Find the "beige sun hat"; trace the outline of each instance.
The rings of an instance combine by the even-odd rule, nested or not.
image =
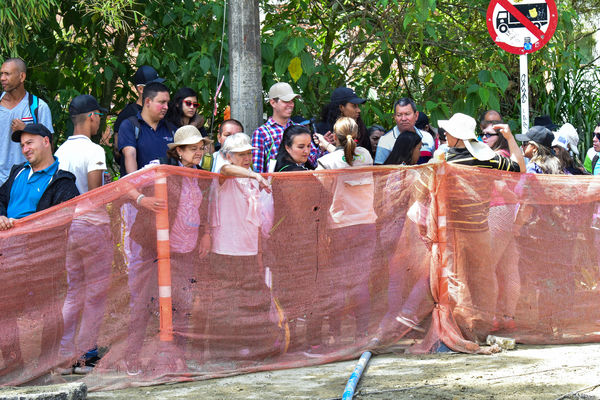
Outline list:
[[[438,121],[438,126],[444,129],[453,137],[457,139],[463,140],[469,153],[479,160],[484,161],[492,159],[496,154],[491,148],[484,143],[478,141],[475,133],[476,127],[476,123],[475,119],[465,114],[460,113],[456,113],[448,120],[442,120]]]
[[[174,142],[167,144],[169,149],[172,149],[179,146],[196,144],[202,141],[206,144],[214,143],[212,142],[214,141],[209,138],[202,136],[200,132],[195,126],[189,125],[185,125],[176,130],[174,137]]]

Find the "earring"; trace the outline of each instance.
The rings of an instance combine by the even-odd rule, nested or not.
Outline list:
[[[179,156],[179,160],[183,159],[182,158],[180,154]]]

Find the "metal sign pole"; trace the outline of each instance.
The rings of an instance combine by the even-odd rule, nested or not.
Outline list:
[[[529,130],[529,106],[528,73],[528,54],[520,54],[520,83],[521,103],[521,133],[524,134]]]

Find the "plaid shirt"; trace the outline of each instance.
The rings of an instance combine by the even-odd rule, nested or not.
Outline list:
[[[288,127],[294,124],[290,119],[284,127],[276,123],[271,116],[264,125],[259,127],[253,132],[252,139],[252,146],[256,148],[252,153],[254,171],[260,173],[264,173],[268,172],[268,159],[276,160],[277,156],[278,150],[282,140],[284,130]],[[307,161],[315,167],[317,159],[323,154],[311,141],[311,151]]]

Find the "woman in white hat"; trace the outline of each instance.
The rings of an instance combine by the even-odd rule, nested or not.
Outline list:
[[[268,221],[272,220],[272,207],[269,182],[259,174],[252,171],[252,152],[254,148],[250,143],[250,138],[245,133],[237,133],[227,137],[220,150],[227,162],[220,169],[221,177],[213,181],[209,206],[209,217],[212,241],[210,257],[210,271],[211,281],[215,289],[209,314],[214,323],[210,323],[211,351],[216,358],[229,360],[252,359],[257,360],[279,351],[275,345],[278,332],[276,326],[269,318],[271,298],[259,260],[262,238],[267,237],[270,229]]]
[[[202,259],[207,256],[212,246],[207,221],[208,207],[203,194],[209,187],[211,180],[185,174],[170,174],[168,181],[169,185],[168,196],[169,235],[172,285],[173,317],[173,326],[175,333],[175,343],[182,348],[185,344],[186,336],[181,334],[189,331],[192,324],[190,319],[195,293],[205,293],[198,285],[203,282],[202,275],[206,273],[201,271]],[[156,239],[155,214],[150,210],[140,208],[130,234],[131,238],[142,246],[141,259],[143,260],[134,290],[137,294],[136,299],[141,299],[133,304],[135,318],[130,323],[141,336],[132,333],[128,339],[131,358],[137,359],[142,344],[146,325],[151,314],[145,310],[147,299],[153,296],[152,290],[156,290],[156,269],[154,263],[156,256]],[[167,157],[157,160],[162,164],[171,165],[191,169],[200,169],[198,165],[202,159],[207,144],[213,143],[211,139],[202,137],[198,129],[190,124],[178,128],[174,136],[174,143],[168,144]],[[193,331],[202,333],[203,329],[195,326]],[[140,194],[137,201],[139,205],[145,194]]]

